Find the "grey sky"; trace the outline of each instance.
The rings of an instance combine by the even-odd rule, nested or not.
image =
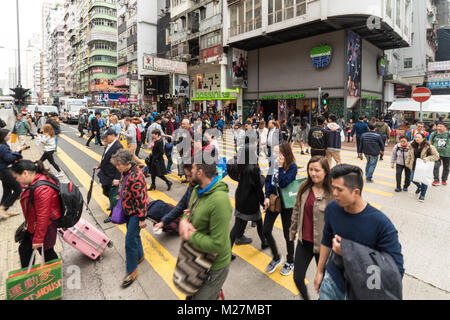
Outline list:
[[[16,0],[0,0],[0,11],[2,14],[2,19],[0,19],[0,28],[1,32],[0,41],[0,46],[8,48],[8,49],[0,49],[0,78],[3,78],[4,72],[8,70],[8,67],[15,67],[15,51],[9,49],[17,49],[16,6]],[[20,38],[21,36],[21,62],[24,63],[26,46],[28,45],[28,41],[32,38],[33,33],[37,33],[42,36],[41,26],[42,4],[46,2],[54,3],[54,0],[19,0]]]

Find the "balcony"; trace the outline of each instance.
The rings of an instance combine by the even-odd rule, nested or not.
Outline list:
[[[90,15],[90,20],[97,19],[103,19],[113,21],[117,21],[117,18],[118,17],[107,14],[101,13],[95,13]]]
[[[200,21],[199,30],[201,33],[206,32],[204,33],[213,31],[222,27],[222,17],[221,13],[216,15]]]
[[[186,30],[182,30],[180,31],[176,31],[172,33],[171,38],[171,43],[174,44],[185,41],[187,38],[187,32]]]
[[[117,67],[117,62],[111,61],[93,61],[92,63],[91,61],[90,67],[113,67],[113,68]]]
[[[118,26],[118,33],[119,35],[127,31],[127,22],[126,22],[122,23],[122,24]]]
[[[384,4],[386,0],[372,0],[368,1],[354,0],[346,0],[345,6],[334,5],[335,1],[323,0],[288,0],[280,2],[276,1],[273,6],[266,1],[261,1],[261,18],[246,20],[246,14],[238,10],[243,10],[240,4],[234,4],[228,7],[230,19],[228,33],[227,45],[248,51],[277,44],[311,37],[345,29],[354,29],[360,36],[379,48],[385,50],[408,47],[410,43],[410,34],[405,33],[410,30],[410,26],[402,24],[400,28],[393,23],[388,10]],[[380,27],[374,28],[368,23],[368,19],[373,17],[380,18]],[[407,16],[404,21],[409,21],[412,16]],[[367,3],[373,4],[368,7]]]
[[[91,5],[89,9],[90,10],[95,7],[97,6],[110,8],[111,9],[116,9],[116,4],[111,3],[103,1],[95,0],[91,3]]]
[[[137,43],[137,34],[135,34],[131,35],[131,36],[127,38],[127,47],[132,45],[136,43]]]
[[[137,52],[132,52],[134,53],[128,53],[127,56],[127,61],[130,62],[136,60],[137,60]]]
[[[116,51],[100,49],[90,50],[90,57],[99,55],[106,56],[116,57],[117,56],[117,52]]]

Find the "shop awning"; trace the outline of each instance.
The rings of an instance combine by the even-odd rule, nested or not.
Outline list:
[[[423,112],[446,113],[450,113],[450,95],[433,95],[427,102],[423,103]],[[389,108],[389,111],[409,111],[420,112],[420,103],[416,102],[412,99],[396,99]]]

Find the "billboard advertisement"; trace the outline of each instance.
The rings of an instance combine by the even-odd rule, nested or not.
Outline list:
[[[174,84],[174,94],[175,96],[184,97],[189,97],[190,92],[189,83],[189,76],[187,75],[180,75],[176,74],[174,78],[175,83]]]
[[[248,55],[247,51],[242,50],[234,48],[232,50],[232,86],[235,87],[248,88]]]
[[[361,37],[352,31],[348,31],[347,50],[347,97],[360,97],[361,93]]]

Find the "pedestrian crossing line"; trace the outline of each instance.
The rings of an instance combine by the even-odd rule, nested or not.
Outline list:
[[[157,248],[160,252],[154,253],[144,251],[148,262],[150,256],[159,255],[159,259],[153,261],[158,261],[160,264],[157,269],[151,264],[155,270],[169,286],[177,295],[181,293],[173,286],[172,281],[173,272],[175,268],[176,262],[171,261],[172,257],[169,252],[164,249],[148,232],[143,230],[145,235],[151,239],[151,249]],[[65,160],[61,159],[69,168],[76,168],[76,170],[71,170],[80,182],[83,180],[82,184],[88,190],[91,177],[71,159],[63,152],[57,156],[67,157]],[[295,294],[299,294],[298,290],[293,280],[293,275],[287,276],[280,279],[284,281],[278,282],[280,278],[273,274],[272,275],[268,275],[273,281]],[[93,151],[70,138],[61,134],[61,138],[62,138],[83,152],[90,151],[87,155],[97,161],[101,162],[101,156]],[[265,260],[270,259],[266,266],[272,259],[264,253],[254,248],[253,255],[254,256],[248,257],[245,252],[235,253],[245,261],[250,264],[249,260],[254,262],[254,259],[261,260],[265,258]],[[176,205],[176,201],[157,189],[149,192],[150,197],[154,200],[161,200]],[[96,192],[93,192],[93,196],[97,203],[103,203],[102,208],[105,213],[108,206],[106,198],[103,199],[103,196],[100,188],[96,182],[94,183]],[[282,230],[281,219],[279,222],[275,221],[275,226],[281,230]],[[231,197],[229,197],[232,206],[235,207],[235,200]],[[173,267],[169,273],[166,269],[173,265]],[[160,256],[167,257],[167,261],[161,258]],[[80,174],[83,176],[81,180],[78,176]],[[183,296],[179,299],[184,299]]]
[[[145,259],[152,267],[155,271],[166,283],[179,299],[185,299],[185,295],[176,288],[173,283],[173,270],[175,269],[176,259],[144,229],[142,229],[141,236],[144,251]],[[76,177],[83,187],[87,190],[89,189],[91,177],[74,161],[60,148],[58,156],[60,159]],[[106,215],[106,209],[109,205],[107,199],[103,195],[101,191],[101,187],[94,181],[93,197]],[[126,236],[126,226],[117,226]]]

